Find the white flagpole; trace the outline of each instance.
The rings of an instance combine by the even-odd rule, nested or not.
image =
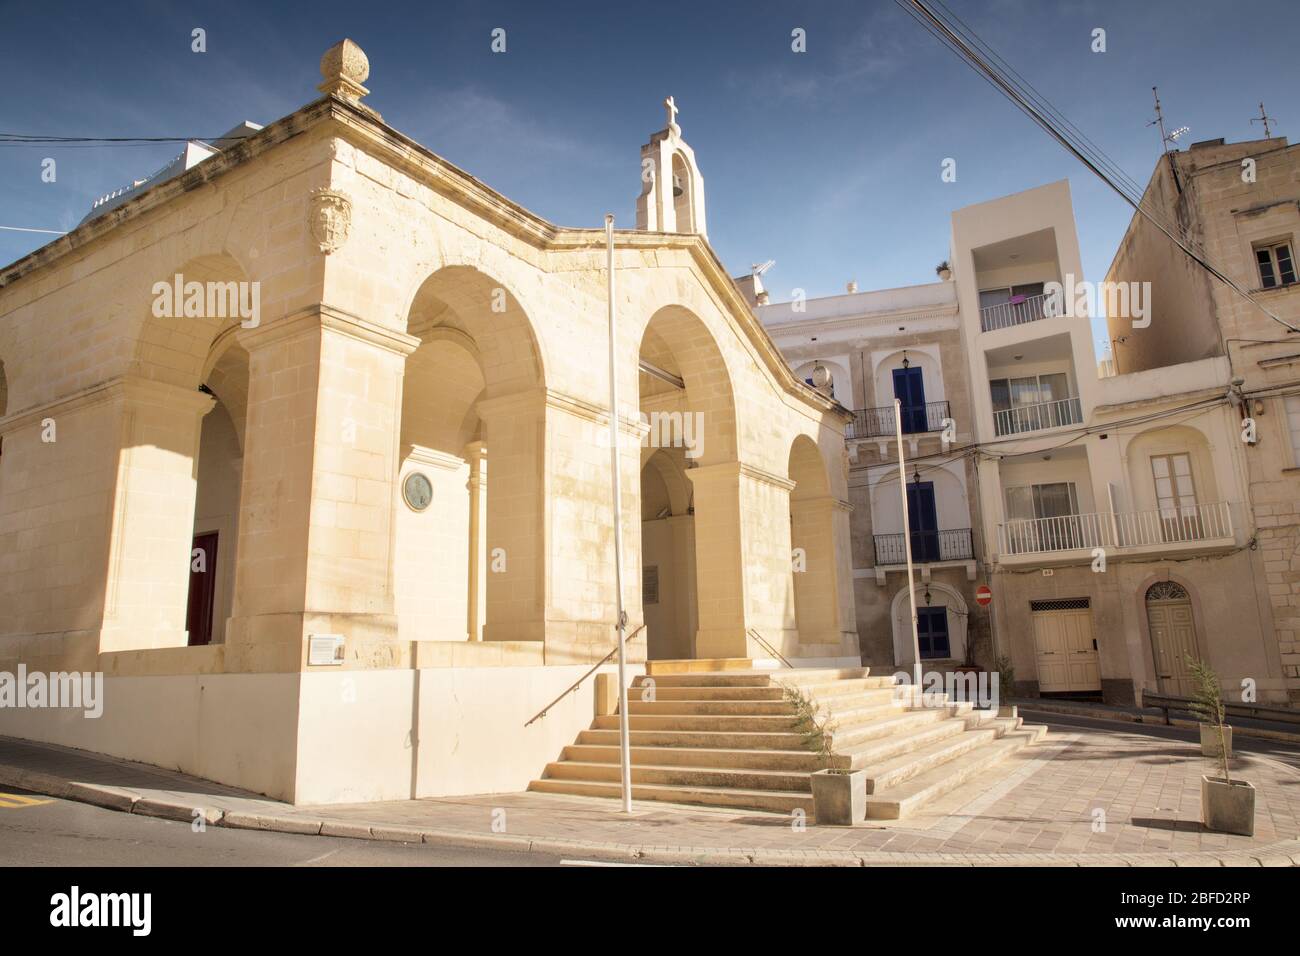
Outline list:
[[[613,237],[614,215],[606,214],[605,220],[607,255],[609,333],[610,442],[613,489],[613,512],[616,596],[616,635],[618,643],[618,666],[621,791],[624,812],[631,813],[630,738],[627,691],[625,641],[626,615],[623,604],[623,586],[621,481],[619,448],[620,442],[618,410],[617,347],[615,312],[615,286]]]
[[[914,586],[914,575],[912,553],[910,538],[910,522],[907,495],[906,475],[903,448],[903,434],[901,426],[901,401],[895,397],[894,404],[900,487],[902,510],[903,533],[907,566],[908,590],[911,615],[911,627],[914,656],[914,682],[916,689],[915,694],[921,694],[921,657],[919,649],[918,616]]]

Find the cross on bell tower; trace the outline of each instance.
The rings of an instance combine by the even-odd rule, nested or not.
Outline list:
[[[674,97],[670,95],[663,100],[667,126],[650,137],[650,142],[641,147],[641,170],[642,190],[637,203],[637,228],[642,230],[675,233],[697,233],[707,238],[706,231],[703,180],[691,148],[681,137],[681,129],[676,120],[679,110]]]

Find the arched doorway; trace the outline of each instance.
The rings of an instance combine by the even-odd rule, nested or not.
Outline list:
[[[234,339],[233,328],[218,335],[201,390],[214,400],[201,425],[198,457],[195,467],[196,486],[186,616],[188,645],[224,644],[226,624],[232,612],[242,485],[243,451],[249,383],[249,355]]]
[[[792,444],[788,461],[788,478],[793,484],[790,494],[790,519],[792,554],[791,568],[795,611],[795,624],[800,644],[838,644],[840,637],[837,617],[838,601],[836,590],[833,520],[837,503],[829,494],[829,481],[820,451],[816,443],[806,435],[799,435]]]
[[[446,266],[425,279],[413,297],[405,330],[420,342],[406,360],[401,407],[394,583],[399,632],[403,640],[446,641],[542,641],[545,635],[544,445],[543,365],[529,318],[513,295],[489,275],[468,266]]]
[[[1184,587],[1173,581],[1161,581],[1152,585],[1146,593],[1145,602],[1159,693],[1177,696],[1191,696],[1195,689],[1187,659],[1199,659],[1195,630],[1194,612],[1190,596]]]
[[[694,657],[695,632],[698,625],[695,556],[695,533],[691,486],[684,474],[685,456],[679,449],[652,449],[641,471],[641,491],[642,603],[647,636],[647,656],[651,659],[685,659]]]
[[[648,322],[639,347],[639,404],[642,420],[648,427],[642,481],[643,494],[667,496],[671,509],[643,501],[643,568],[657,566],[661,593],[667,581],[659,552],[646,553],[647,531],[652,542],[668,536],[655,522],[666,521],[677,526],[672,534],[675,580],[687,573],[694,578],[693,585],[678,587],[672,629],[661,621],[660,633],[673,636],[663,641],[650,635],[649,654],[674,653],[683,656],[743,656],[746,638],[744,611],[744,569],[738,550],[741,539],[736,434],[736,409],[728,366],[707,325],[685,308],[672,306],[658,310]],[[655,614],[653,603],[647,607],[647,628]]]

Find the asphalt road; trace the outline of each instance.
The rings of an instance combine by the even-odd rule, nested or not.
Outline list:
[[[1199,741],[1199,730],[1153,723],[1135,723],[1101,720],[1086,717],[1034,710],[1030,704],[1019,704],[1019,714],[1028,722],[1063,728],[1071,727],[1140,734],[1153,737],[1191,742]],[[1300,746],[1270,739],[1250,737],[1235,734],[1233,741],[1234,752],[1250,753],[1274,759],[1300,771]]]
[[[137,816],[6,787],[0,795],[0,866],[300,866],[323,867],[379,866],[486,867],[530,867],[558,865],[561,858],[551,854],[482,849],[463,849],[213,827],[196,834],[187,823]],[[8,794],[39,802],[20,806]]]

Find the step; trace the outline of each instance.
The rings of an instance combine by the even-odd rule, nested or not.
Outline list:
[[[909,779],[953,760],[975,749],[993,742],[1015,727],[1008,724],[983,727],[963,732],[905,752],[870,767],[866,785],[868,794],[877,794],[899,785]]]
[[[796,722],[792,716],[680,715],[652,715],[632,713],[628,715],[629,729],[634,730],[698,731],[789,733],[797,733]],[[605,715],[594,718],[593,729],[619,729],[619,715]]]
[[[779,750],[748,748],[730,748],[667,746],[631,746],[630,753],[633,765],[664,766],[690,766],[723,769],[764,769],[786,771],[812,772],[821,768],[819,755],[810,751],[797,749]],[[565,747],[561,757],[566,761],[619,764],[621,748],[615,743],[578,743]]]
[[[630,687],[640,687],[652,680],[656,687],[688,687],[705,686],[728,687],[774,687],[770,672],[740,672],[738,673],[700,673],[640,675],[633,679]]]
[[[801,809],[810,816],[814,813],[811,793],[695,787],[679,787],[639,784],[632,787],[632,799],[788,813],[795,809]],[[531,781],[529,791],[561,794],[621,798],[621,783],[613,783],[573,780],[544,779]]]
[[[654,731],[630,730],[629,737],[631,746],[677,748],[685,750],[697,748],[712,749],[736,749],[774,751],[792,751],[805,749],[804,737],[797,733],[689,731]],[[576,743],[583,745],[619,746],[619,732],[616,725],[614,729],[598,728],[580,731]]]
[[[967,728],[963,720],[950,718],[910,730],[867,741],[852,747],[835,747],[837,755],[849,758],[849,766],[854,770],[873,768],[890,759],[919,749],[966,732]]]
[[[646,673],[657,677],[661,675],[673,675],[689,673],[740,670],[748,671],[754,669],[753,658],[719,658],[717,659],[670,659],[648,660],[646,664]]]
[[[905,781],[997,739],[998,735],[994,729],[963,730],[961,734],[945,738],[887,759],[869,768],[866,784],[868,794],[880,793]]]
[[[914,813],[923,805],[947,793],[1006,759],[1010,755],[1042,738],[1046,732],[1046,727],[1039,725],[1024,725],[989,744],[916,776],[882,794],[869,794],[867,798],[867,819],[901,819]]]
[[[682,787],[724,788],[745,790],[812,791],[808,772],[768,770],[745,768],[710,768],[675,765],[641,765],[633,763],[631,773],[633,783]],[[621,778],[621,766],[617,763],[605,763],[562,760],[548,764],[544,773],[544,779],[560,779],[618,783]]]
[[[660,684],[655,684],[652,700],[724,700],[747,701],[785,701],[785,694],[781,688],[773,685],[763,686],[730,686],[708,685],[667,686]],[[642,700],[645,692],[645,685],[634,685],[628,691],[629,701]]]
[[[847,749],[855,747],[863,743],[905,732],[912,728],[920,727],[951,719],[951,714],[944,710],[934,709],[930,710],[903,710],[877,720],[865,722],[855,726],[837,728],[832,735],[834,749],[838,752]]]
[[[897,685],[889,677],[864,677],[860,678],[846,678],[833,681],[810,683],[793,683],[789,685],[795,687],[805,695],[817,700],[819,699],[846,696],[868,691],[878,691],[895,688]],[[774,680],[774,685],[783,685],[779,678]]]
[[[630,715],[650,714],[671,715],[765,716],[784,716],[794,720],[795,714],[791,704],[783,700],[773,701],[742,701],[698,699],[692,700],[665,700],[643,701],[633,697],[628,702]]]

